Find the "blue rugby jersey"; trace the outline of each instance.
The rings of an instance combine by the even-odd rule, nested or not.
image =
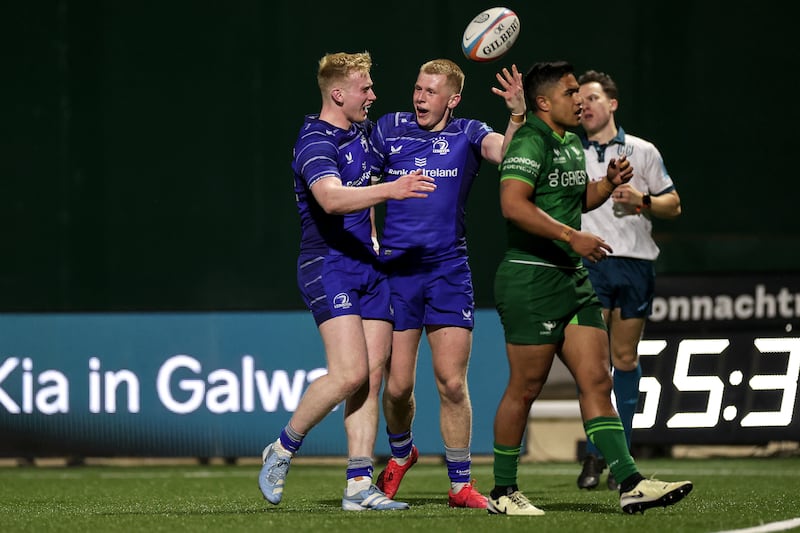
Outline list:
[[[452,119],[442,131],[426,131],[418,126],[414,113],[402,112],[384,115],[377,122],[371,136],[375,158],[375,170],[386,182],[419,169],[436,179],[437,189],[425,198],[413,198],[400,201],[387,200],[380,254],[387,260],[409,252],[421,260],[437,260],[466,255],[466,238],[465,219],[467,197],[481,164],[481,143],[486,135],[493,131],[486,123],[469,119]]]
[[[300,215],[302,232],[300,247],[300,253],[360,256],[371,249],[371,227],[368,209],[345,215],[327,215],[311,193],[310,188],[320,179],[327,176],[337,176],[345,186],[352,187],[368,186],[370,182],[370,150],[368,137],[372,126],[371,122],[355,123],[346,131],[319,119],[319,114],[306,116],[293,151],[292,167],[294,175],[294,188],[297,207]]]

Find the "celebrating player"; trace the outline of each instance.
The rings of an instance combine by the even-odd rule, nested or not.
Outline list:
[[[465,232],[465,210],[468,194],[483,158],[498,165],[511,137],[524,121],[525,106],[521,76],[515,66],[496,75],[502,88],[492,87],[493,92],[504,99],[511,114],[504,136],[494,131],[482,121],[453,117],[462,97],[464,74],[457,64],[447,59],[436,59],[421,65],[413,92],[414,112],[391,113],[378,119],[372,136],[379,172],[388,183],[413,170],[421,169],[423,173],[437,178],[437,190],[424,200],[387,201],[380,254],[388,269],[395,319],[391,357],[387,369],[383,404],[392,456],[385,470],[379,475],[377,484],[390,498],[396,494],[404,474],[417,460],[418,452],[413,443],[412,426],[415,410],[414,387],[419,344],[424,326],[431,347],[434,372],[440,399],[440,423],[450,484],[449,505],[453,507],[486,508],[486,498],[473,487],[471,476],[471,454],[472,410],[467,382],[467,373],[472,341],[474,303]]]

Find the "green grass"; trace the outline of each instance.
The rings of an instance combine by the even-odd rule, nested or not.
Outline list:
[[[592,491],[579,491],[575,484],[579,464],[521,464],[519,484],[532,501],[547,512],[543,517],[490,516],[484,511],[447,508],[448,479],[443,464],[419,463],[404,480],[398,499],[411,503],[410,511],[349,513],[341,511],[340,504],[344,481],[344,461],[334,466],[297,461],[292,465],[283,502],[275,507],[263,500],[257,486],[258,465],[224,466],[109,466],[0,468],[0,531],[7,533],[22,531],[116,532],[120,531],[173,532],[180,531],[273,532],[317,531],[334,532],[372,531],[477,532],[512,531],[544,533],[552,531],[675,532],[709,532],[749,527],[800,517],[800,458],[734,459],[668,459],[638,461],[643,474],[666,480],[691,479],[696,487],[688,497],[674,507],[650,509],[643,515],[623,515],[616,494],[603,488]],[[492,485],[492,464],[476,464],[472,468],[480,490],[486,494]]]

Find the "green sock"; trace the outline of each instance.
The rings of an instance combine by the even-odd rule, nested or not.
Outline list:
[[[616,480],[620,482],[632,475],[637,474],[638,470],[629,452],[622,423],[618,417],[597,417],[585,422],[584,426],[588,437],[596,447],[600,450]]]
[[[493,469],[496,486],[509,486],[516,485],[517,481],[517,472],[521,446],[514,447],[501,445],[494,443],[494,462]]]

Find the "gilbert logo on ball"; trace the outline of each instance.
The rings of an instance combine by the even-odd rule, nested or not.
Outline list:
[[[487,62],[495,60],[507,53],[518,37],[520,28],[520,22],[518,16],[510,9],[503,7],[495,7],[486,10],[475,16],[465,29],[462,40],[462,51],[468,59],[478,62]]]

